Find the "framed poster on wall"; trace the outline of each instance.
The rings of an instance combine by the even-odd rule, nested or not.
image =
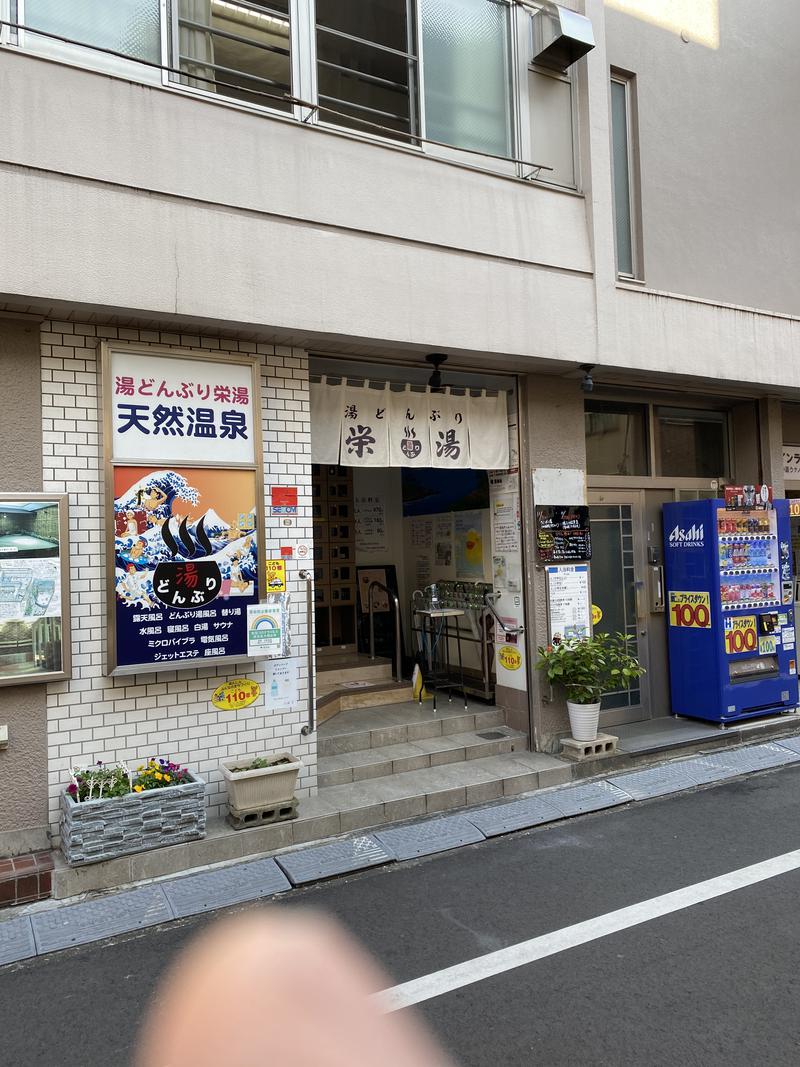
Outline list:
[[[66,495],[28,494],[0,494],[0,686],[53,681],[69,677],[70,667],[68,519],[68,499]]]
[[[256,361],[160,349],[146,350],[104,345],[102,361],[106,458],[107,546],[109,630],[108,673],[123,674],[248,659],[247,608],[264,598],[264,484],[261,455],[259,367]]]

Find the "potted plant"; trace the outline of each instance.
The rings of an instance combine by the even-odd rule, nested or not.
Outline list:
[[[110,859],[151,848],[180,843],[206,836],[205,783],[186,769],[164,758],[152,757],[132,771],[124,763],[102,764],[70,770],[70,783],[61,798],[61,849],[69,864],[78,865]]]
[[[606,692],[624,688],[634,679],[645,673],[631,649],[632,636],[619,633],[599,633],[585,639],[554,640],[553,644],[538,648],[539,660],[535,666],[544,673],[551,684],[560,684],[566,693],[571,732],[574,739],[580,741],[591,741],[596,739],[602,695]]]
[[[234,819],[242,819],[250,813],[265,813],[278,809],[293,806],[296,783],[303,761],[287,752],[267,756],[248,754],[222,761],[222,772],[227,785],[230,811]],[[293,808],[285,817],[292,817],[295,813]]]

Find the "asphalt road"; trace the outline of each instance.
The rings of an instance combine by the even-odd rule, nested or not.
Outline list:
[[[430,999],[417,1009],[462,1067],[533,1065],[710,1065],[795,1064],[800,1062],[800,928],[796,914],[800,890],[800,871],[794,871]],[[319,884],[264,907],[321,909],[346,924],[398,983],[567,926],[800,848],[800,767],[789,767],[713,787],[539,828],[434,857]],[[79,1063],[84,1067],[127,1063],[141,1014],[165,964],[208,919],[202,917],[0,969],[0,1063],[25,1067]]]

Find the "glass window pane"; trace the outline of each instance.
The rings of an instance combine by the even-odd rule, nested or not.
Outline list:
[[[292,106],[279,98],[291,92],[290,31],[287,0],[272,0],[270,4],[238,3],[233,0],[178,0],[178,28],[179,66],[187,75],[181,81],[195,87],[244,101],[289,111]]]
[[[531,128],[532,162],[552,167],[552,171],[542,170],[538,176],[540,180],[560,185],[575,186],[573,143],[572,86],[570,81],[529,70],[529,85]]]
[[[407,133],[417,130],[414,100],[415,58],[395,53],[413,53],[407,0],[351,0],[350,4],[335,0],[321,0],[317,5],[317,44],[319,101],[323,120],[370,132],[370,123]],[[350,34],[361,39],[352,41]]]
[[[612,162],[613,166],[614,198],[616,234],[617,269],[620,273],[633,274],[632,228],[630,194],[630,161],[629,157],[627,84],[619,81],[611,81]]]
[[[25,26],[42,30],[83,43],[119,52],[129,57],[158,63],[160,55],[159,0],[114,0],[113,4],[105,0],[80,0],[74,3],[67,0],[26,0],[24,7]]]
[[[585,435],[588,473],[607,475],[648,475],[647,410],[644,405],[628,404],[609,401],[585,401]]]
[[[655,410],[658,423],[659,459],[659,474],[666,476],[715,478],[728,476],[728,446],[727,417],[725,413],[690,409],[660,407]]]
[[[408,11],[411,6],[407,0],[316,0],[316,26],[323,26],[371,42],[403,52],[409,51]]]
[[[420,0],[422,24],[422,48],[426,137],[452,145],[505,157],[512,155],[508,7],[502,4],[488,3],[484,0]]]

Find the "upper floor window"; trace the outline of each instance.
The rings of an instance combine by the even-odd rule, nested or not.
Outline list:
[[[634,136],[634,109],[633,105],[634,79],[629,76],[613,73],[610,81],[612,165],[616,255],[618,274],[632,278],[641,276],[637,245],[638,235],[637,230],[636,205],[638,192],[635,167]]]
[[[514,155],[509,14],[508,6],[483,0],[420,0],[424,92],[425,134],[428,138],[450,145],[504,157]]]
[[[392,130],[410,136],[418,133],[417,82],[418,78],[413,7],[407,0],[316,0],[316,38],[318,95],[322,120],[392,137]]]
[[[173,64],[183,72],[182,84],[247,102],[289,111],[292,105],[280,98],[292,95],[289,0],[269,0],[268,4],[254,0],[173,0]]]
[[[375,135],[511,175],[539,176],[560,185],[575,186],[573,79],[531,67],[531,7],[505,0],[297,0],[10,0],[12,16],[24,29],[6,40],[77,64],[282,112],[307,122],[318,122]],[[519,94],[527,73],[532,106]],[[538,172],[536,162],[553,169]]]
[[[159,0],[114,0],[113,4],[105,0],[80,0],[76,3],[65,0],[17,0],[16,9],[13,13],[17,22],[29,28],[73,40],[86,45],[110,50],[131,58],[158,63],[161,57],[160,12]]]

